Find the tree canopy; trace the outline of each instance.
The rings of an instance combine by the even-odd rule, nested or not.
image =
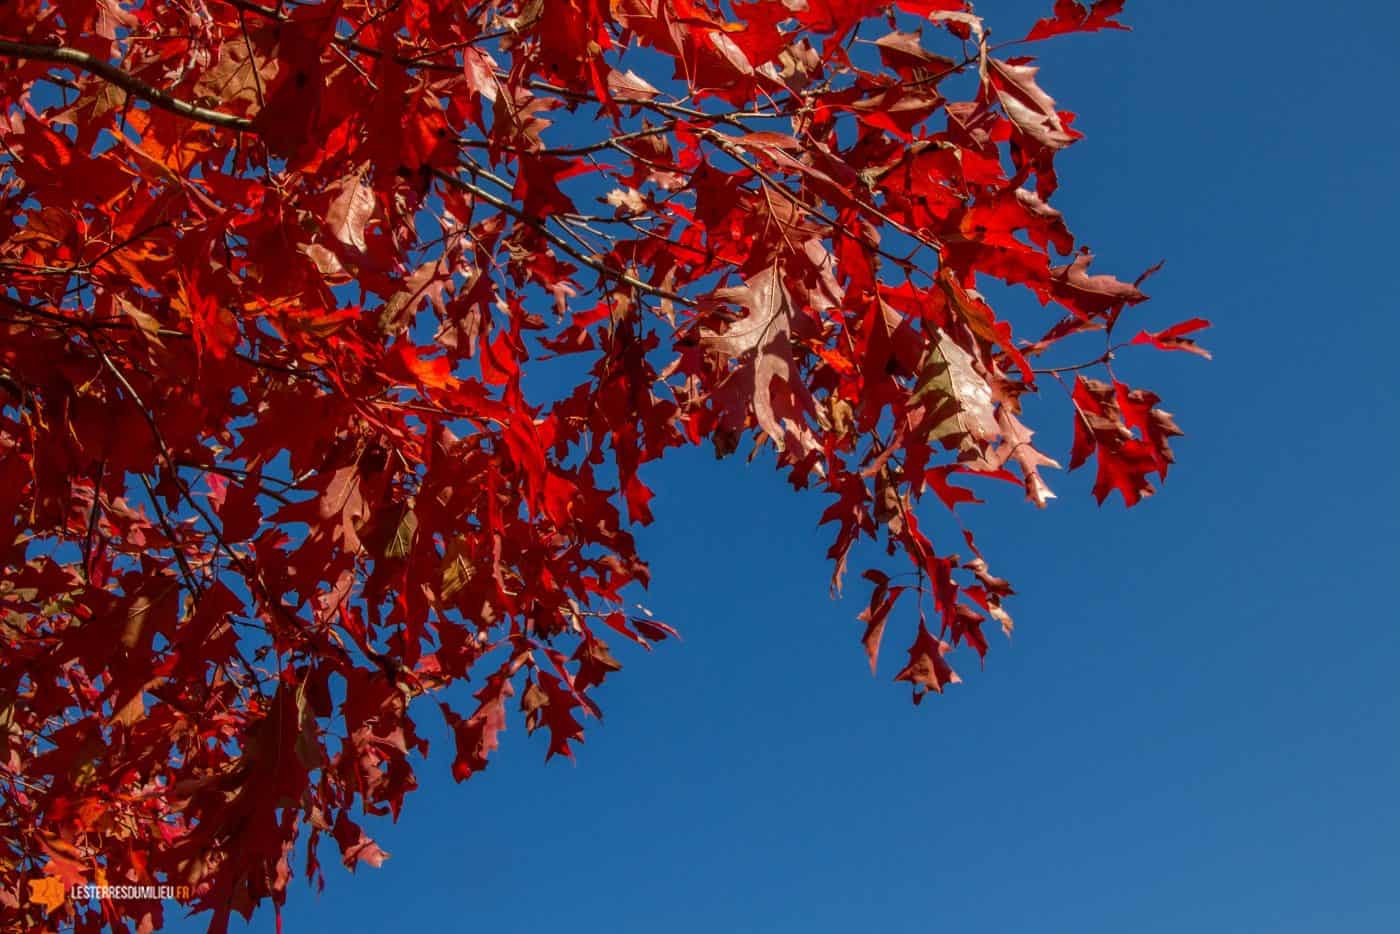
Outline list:
[[[964,520],[976,485],[1047,504],[1057,462],[1037,446],[1021,403],[1047,387],[1075,426],[1069,469],[1095,461],[1094,496],[1138,503],[1168,471],[1176,425],[1154,393],[1119,380],[1116,358],[1130,344],[1195,352],[1199,318],[1158,329],[1120,321],[1150,274],[1101,274],[1053,205],[1056,154],[1081,138],[1028,57],[1037,42],[1076,32],[1120,29],[1121,0],[1063,1],[1003,43],[963,0],[479,0],[263,0],[10,0],[0,10],[0,473],[0,913],[22,927],[162,924],[158,899],[62,902],[46,883],[185,885],[215,931],[266,901],[281,905],[296,874],[318,882],[325,840],[348,868],[384,860],[365,815],[397,818],[428,749],[416,720],[441,716],[455,738],[449,769],[459,782],[483,770],[512,718],[547,735],[546,757],[573,754],[623,642],[649,648],[673,632],[637,604],[650,575],[629,528],[653,521],[647,465],[684,446],[773,464],[814,501],[839,589],[862,539],[884,546],[883,558],[850,569],[868,584],[862,641],[874,672],[887,622],[909,646],[894,676],[921,698],[959,680],[953,656],[987,653],[987,629],[1011,630],[1010,583],[994,574]],[[1003,286],[1026,291],[1029,311],[998,314],[987,297]]]

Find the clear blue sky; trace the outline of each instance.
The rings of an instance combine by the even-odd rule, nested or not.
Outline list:
[[[513,722],[489,771],[459,787],[449,778],[450,744],[431,710],[421,715],[437,746],[399,823],[366,824],[393,858],[350,877],[327,850],[327,890],[318,898],[298,881],[285,918],[287,931],[696,932],[978,931],[1090,934],[1400,932],[1400,635],[1392,593],[1400,518],[1394,274],[1400,130],[1391,98],[1400,84],[1400,7],[1374,0],[1335,13],[1313,2],[1130,2],[1133,31],[1042,43],[1043,83],[1088,136],[1064,156],[1059,204],[1106,268],[1128,274],[1166,257],[1138,319],[1159,326],[1200,314],[1217,322],[1204,338],[1216,360],[1144,352],[1124,361],[1119,374],[1159,392],[1188,433],[1164,493],[1132,511],[1092,503],[1089,472],[1052,478],[1060,499],[1040,513],[1010,496],[973,514],[981,544],[1018,587],[1015,642],[994,641],[986,669],[916,710],[890,678],[909,635],[891,630],[880,680],[871,679],[858,643],[861,586],[842,603],[829,600],[819,498],[792,496],[776,472],[692,451],[649,473],[659,522],[642,533],[656,578],[648,604],[685,635],[647,657],[618,648],[626,669],[600,691],[608,719],[590,730],[576,762],[542,763],[546,742]],[[1005,39],[1052,5],[1018,0],[982,5]],[[1070,419],[1064,411],[1046,438],[1052,453],[1067,454]],[[202,931],[204,922],[171,920],[170,931]],[[253,927],[272,930],[270,910]]]

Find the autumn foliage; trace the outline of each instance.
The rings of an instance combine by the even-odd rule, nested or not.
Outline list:
[[[814,503],[839,586],[862,539],[885,546],[882,566],[851,569],[870,585],[862,638],[873,671],[887,624],[912,643],[895,676],[921,696],[958,680],[952,658],[986,653],[988,628],[1011,629],[1008,582],[994,575],[962,521],[976,483],[1046,505],[1056,464],[1023,421],[1022,400],[1047,387],[1075,425],[1069,468],[1093,463],[1095,496],[1137,503],[1168,470],[1176,426],[1152,392],[1121,382],[1113,367],[1132,345],[1191,351],[1199,319],[1152,331],[1125,312],[1144,300],[1142,277],[1099,274],[1054,206],[1056,155],[1081,137],[1041,83],[1029,44],[1070,32],[1118,29],[1122,3],[1065,1],[1003,43],[962,0],[479,0],[261,0],[12,0],[0,6],[0,450],[0,912],[13,927],[160,925],[156,900],[36,904],[29,881],[187,884],[215,930],[267,900],[281,906],[295,874],[319,881],[328,847],[349,868],[382,861],[365,815],[397,817],[428,749],[417,720],[441,717],[456,740],[449,767],[459,781],[481,772],[513,718],[547,735],[547,756],[573,754],[621,642],[648,648],[672,632],[636,606],[649,572],[628,528],[653,521],[646,465],[685,445],[773,463]],[[992,310],[989,283],[1035,297],[1014,315]]]

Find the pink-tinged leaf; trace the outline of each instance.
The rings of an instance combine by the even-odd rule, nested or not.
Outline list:
[[[365,228],[373,214],[375,206],[375,197],[372,189],[362,183],[358,175],[348,177],[342,181],[338,192],[331,202],[326,218],[327,228],[333,237],[346,246],[351,246],[362,252],[366,250]]]
[[[613,70],[608,73],[607,85],[612,98],[617,101],[639,103],[653,100],[660,92],[651,84],[631,70]]]
[[[737,304],[745,310],[745,315],[721,332],[706,329],[701,332],[702,346],[729,356],[744,358],[744,365],[752,368],[751,406],[758,425],[781,450],[791,436],[806,444],[815,446],[802,422],[802,410],[810,406],[810,399],[799,379],[791,342],[792,300],[781,278],[781,270],[776,265],[767,267],[749,278],[744,286],[721,289],[713,294],[717,300]]]
[[[1082,137],[1079,133],[1069,128],[1055,108],[1055,101],[1036,83],[1037,67],[1023,64],[1013,64],[993,58],[988,60],[989,74],[998,99],[1010,120],[1027,136],[1041,145],[1052,150],[1062,149]]]
[[[342,860],[347,869],[354,871],[359,863],[364,862],[375,868],[380,867],[389,854],[381,849],[345,812],[341,811],[335,823],[333,833],[342,853]]]
[[[999,467],[1014,460],[1022,472],[1027,499],[1043,509],[1055,495],[1040,475],[1040,468],[1045,467],[1059,469],[1059,463],[1035,448],[1032,443],[1033,432],[1004,406],[998,410],[998,421],[1002,429],[1002,439],[995,456],[995,466]]]

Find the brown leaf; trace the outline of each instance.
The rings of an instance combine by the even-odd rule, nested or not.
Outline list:
[[[1139,304],[1148,297],[1134,285],[1124,282],[1111,275],[1089,275],[1088,270],[1094,256],[1086,251],[1081,253],[1069,264],[1052,268],[1052,294],[1056,301],[1081,317],[1101,316],[1127,305]]]
[[[933,637],[921,621],[915,641],[908,651],[909,660],[905,667],[895,676],[894,681],[905,681],[914,685],[914,700],[916,704],[920,702],[924,693],[928,691],[941,694],[945,685],[958,683],[962,680],[943,657],[953,649],[948,643]]]

